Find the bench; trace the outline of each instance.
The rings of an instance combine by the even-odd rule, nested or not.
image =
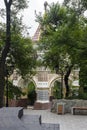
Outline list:
[[[78,107],[74,106],[76,107],[72,107],[72,114],[75,115],[75,110],[87,110],[87,107]]]

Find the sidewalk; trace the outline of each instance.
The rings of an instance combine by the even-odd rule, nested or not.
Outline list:
[[[56,124],[60,124],[60,130],[87,130],[87,116],[85,115],[70,115],[72,114],[59,115],[55,113],[50,112],[50,110],[38,110],[24,109],[24,115],[23,119],[26,123],[26,117],[29,115],[41,115],[42,119],[42,123],[50,123],[54,124],[52,123]],[[28,119],[27,122],[28,124]]]

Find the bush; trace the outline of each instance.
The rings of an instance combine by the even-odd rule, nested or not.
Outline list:
[[[60,82],[56,81],[54,84],[53,91],[53,95],[55,99],[61,99],[61,87]]]
[[[79,99],[82,99],[87,100],[87,93],[79,93],[79,97],[78,95]]]
[[[33,91],[29,91],[28,94],[29,103],[30,105],[34,105],[34,103],[36,99],[36,91],[34,89]]]
[[[9,80],[7,85],[6,83],[7,86],[8,84],[8,98],[10,99],[14,99],[15,96],[17,100],[19,98],[20,98],[22,94],[24,97],[25,93],[23,92],[22,92],[21,88],[18,87],[13,85]],[[6,95],[6,87],[5,89],[5,97]]]
[[[81,89],[77,90],[79,89],[75,89],[71,91],[71,95],[67,98],[70,99],[80,99],[87,100],[87,93],[82,91],[82,89],[80,90]]]
[[[29,82],[28,89],[28,94],[29,104],[32,105],[33,105],[36,99],[36,93],[34,84],[31,82],[30,84]]]

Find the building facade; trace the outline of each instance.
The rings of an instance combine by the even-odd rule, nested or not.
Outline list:
[[[52,90],[53,86],[54,88],[54,84],[56,81],[60,82],[60,86],[62,89],[62,93],[64,96],[65,92],[65,86],[62,78],[62,81],[61,79],[61,75],[57,75],[56,73],[52,73],[50,69],[49,68],[45,68],[45,66],[39,66],[41,67],[37,67],[36,72],[36,74],[31,78],[33,79],[29,79],[25,82],[21,77],[22,76],[17,76],[16,70],[14,73],[13,82],[14,86],[15,85],[23,88],[28,85],[29,81],[31,80],[33,83],[34,84],[37,96],[36,101],[34,105],[34,109],[48,109],[50,106],[50,100],[53,95]],[[37,44],[39,40],[40,34],[40,27],[39,25],[33,37],[32,38],[34,48],[37,49],[38,46],[38,44]],[[44,55],[43,51],[39,51],[37,50],[37,58],[38,56],[37,60],[41,60],[43,59],[43,55]],[[73,79],[71,74],[71,80]],[[77,73],[76,75],[78,75]]]

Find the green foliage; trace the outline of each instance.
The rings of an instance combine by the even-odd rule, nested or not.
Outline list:
[[[74,86],[71,91],[69,97],[66,99],[80,99],[87,100],[87,88],[86,91],[84,91],[84,87],[79,87],[78,90],[76,86]]]
[[[79,75],[80,79],[79,78],[80,81],[80,87],[84,88],[83,89],[83,92],[87,93],[87,64],[84,64],[83,62],[83,67],[81,64],[80,69],[80,77]],[[87,62],[86,61],[86,63],[87,63]]]
[[[10,45],[11,41],[11,32],[12,34],[11,29],[11,25],[13,21],[12,21],[12,17],[10,17],[15,15],[17,17],[18,14],[20,10],[25,8],[27,4],[27,1],[23,0],[21,0],[21,2],[18,0],[4,0],[6,15],[6,19],[5,17],[6,21],[6,25],[4,26],[5,28],[5,33],[2,33],[6,35],[4,37],[4,35],[2,36],[6,39],[3,39],[1,35],[0,40],[0,107],[3,107],[3,97],[4,93],[5,81],[5,70],[4,72],[6,59],[8,56],[8,52],[9,54],[11,43]],[[2,32],[1,29],[2,29],[0,25],[0,32]],[[19,33],[18,31],[17,34]],[[11,14],[12,12],[12,15]],[[15,33],[15,30],[14,31]]]
[[[68,71],[71,66],[73,66],[72,68],[74,68],[74,66],[77,66],[80,68],[80,86],[84,88],[84,92],[86,92],[87,84],[87,75],[86,77],[87,71],[87,18],[84,17],[83,13],[87,8],[87,1],[85,0],[77,1],[69,0],[65,0],[63,4],[63,5],[60,6],[58,3],[49,5],[49,7],[46,11],[44,17],[40,15],[41,16],[37,16],[37,21],[40,23],[42,32],[41,33],[41,42],[40,40],[41,49],[43,49],[45,54],[44,57],[44,59],[45,65],[50,67],[51,69],[56,71],[56,73],[60,73],[63,72],[66,77],[68,83],[68,79],[69,75]]]
[[[36,99],[36,93],[34,84],[31,82],[30,82],[28,86],[28,94],[29,104],[32,105],[33,105]]]
[[[78,15],[79,14],[80,15],[84,13],[85,10],[86,12],[87,8],[87,0],[64,0],[63,4],[68,7],[70,7],[76,11]]]
[[[78,47],[79,47],[78,56],[78,60],[80,68],[79,78],[80,80],[80,87],[82,87],[85,94],[86,92],[87,94],[87,75],[86,77],[87,73],[87,24],[85,21],[84,25],[85,23],[85,27],[83,28],[82,37],[81,41]]]
[[[56,99],[60,99],[61,97],[61,86],[60,82],[57,81],[56,80],[52,89],[54,98]]]
[[[73,89],[72,87],[72,90],[71,90],[68,98],[66,99],[79,99],[79,90],[77,89]]]
[[[72,69],[77,62],[77,57],[78,45],[82,36],[82,30],[83,28],[80,23],[80,19],[77,14],[75,10],[71,8],[67,8],[66,6],[60,6],[58,3],[54,4],[54,2],[51,6],[50,4],[49,7],[45,13],[44,18],[43,16],[41,20],[41,16],[36,18],[38,19],[38,20],[41,25],[42,32],[41,33],[41,39],[40,43],[43,43],[39,45],[41,45],[41,49],[43,49],[45,54],[44,57],[44,62],[46,66],[48,66],[58,74],[59,74],[63,73],[65,77],[64,79],[65,79],[66,90],[69,91],[68,79]]]
[[[25,93],[23,92],[22,92],[21,88],[18,87],[13,85],[9,80],[8,83],[5,84],[5,86],[8,85],[8,98],[10,99],[14,99],[16,96],[16,99],[20,98],[23,94],[24,97]],[[5,97],[6,95],[6,87],[5,89]]]
[[[86,77],[87,71],[87,21],[86,23],[87,18],[83,17],[82,16],[82,15],[79,17],[80,22],[79,25],[80,25],[79,28],[78,34],[81,34],[79,35],[79,39],[78,41],[77,39],[78,35],[76,35],[75,40],[77,40],[77,42],[78,47],[77,45],[75,49],[76,51],[76,56],[75,54],[77,62],[75,61],[78,65],[80,68],[79,80],[80,82],[80,88],[83,88],[82,94],[80,95],[84,95],[83,98],[84,98],[87,92],[87,75]],[[80,10],[82,14],[83,13],[86,9],[87,11],[87,1],[85,0],[81,0],[79,4],[78,2],[78,6],[80,3],[80,7],[83,9]],[[76,30],[74,34],[77,32]],[[75,8],[77,7],[75,6],[74,6]],[[78,8],[79,10],[79,5]]]
[[[12,4],[16,9],[18,12],[18,10],[22,10],[28,7],[27,4],[28,6],[28,0],[27,1],[23,0],[19,1],[21,0],[14,0]]]
[[[83,9],[84,7],[86,11],[87,9],[87,0],[81,0],[81,2],[83,6]]]
[[[14,70],[15,68],[19,69],[20,74],[24,77],[25,75],[29,74],[29,77],[32,73],[33,75],[34,68],[35,70],[36,62],[36,52],[34,48],[33,50],[33,44],[31,39],[27,37],[24,37],[22,33],[25,28],[23,24],[22,23],[22,19],[18,19],[16,15],[12,15],[11,31],[11,44],[9,54],[8,52],[7,58],[9,58],[9,64],[13,66],[14,66]],[[1,31],[0,40],[0,55],[1,57],[2,50],[5,43],[5,32],[4,28],[5,28],[4,24],[1,24],[0,33]],[[8,66],[8,63],[5,64]],[[9,68],[8,71],[10,71]]]
[[[79,97],[77,98],[87,100],[87,93],[79,93]]]
[[[12,38],[11,51],[10,51],[14,59],[15,63],[15,67],[19,69],[22,76],[25,76],[27,74],[31,75],[33,73],[32,69],[34,69],[36,64],[35,54],[36,54],[35,50],[33,48],[31,40],[29,38],[25,38],[15,35],[17,36],[13,36]],[[16,42],[15,40],[16,37]]]

